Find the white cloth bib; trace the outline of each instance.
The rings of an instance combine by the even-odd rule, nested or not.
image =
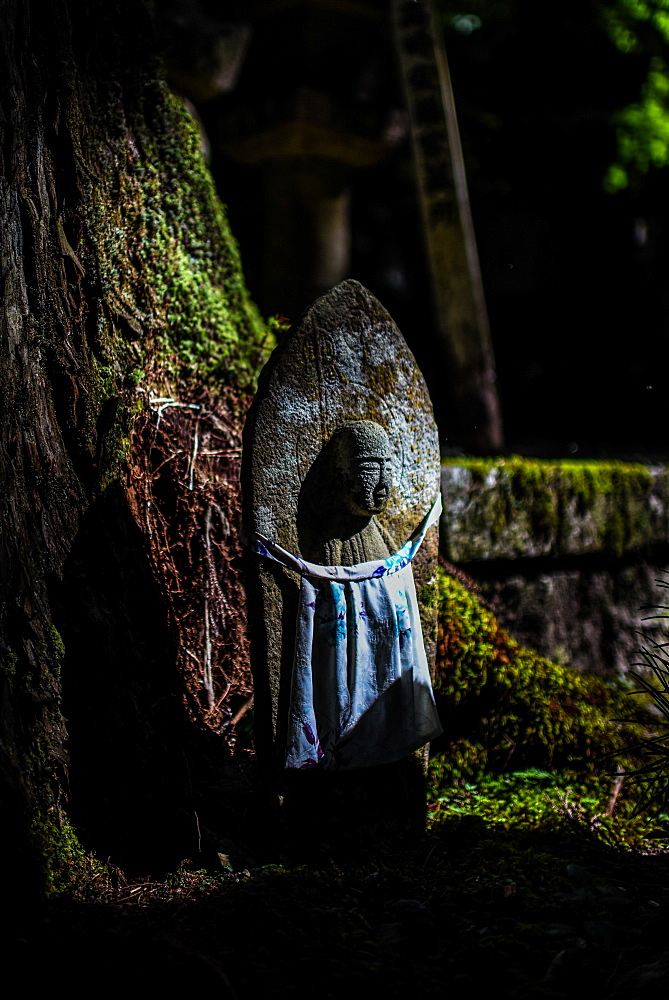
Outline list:
[[[412,537],[397,553],[385,559],[348,566],[324,566],[304,561],[258,533],[256,552],[300,573],[301,581],[285,767],[292,768],[353,769],[393,762],[426,744],[442,732],[434,700],[420,622],[411,563],[429,527],[438,521],[442,508],[440,495]]]

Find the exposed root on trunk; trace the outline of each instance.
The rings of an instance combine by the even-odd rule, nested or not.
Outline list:
[[[216,399],[204,392],[194,402],[168,397],[153,398],[135,428],[128,490],[135,517],[148,539],[155,575],[163,590],[183,684],[183,697],[191,719],[221,735],[231,750],[250,745],[250,739],[241,732],[253,702],[246,625],[246,600],[242,575],[240,535],[241,519],[239,473],[241,458],[241,429],[245,403],[229,389],[225,397]]]

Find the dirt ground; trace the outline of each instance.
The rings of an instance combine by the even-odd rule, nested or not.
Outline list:
[[[198,872],[187,862],[163,881],[135,879],[126,883],[117,871],[78,887],[77,898],[62,896],[47,900],[42,909],[18,920],[5,942],[9,947],[4,966],[5,983],[14,967],[22,993],[62,986],[70,996],[211,992],[220,998],[293,997],[314,993],[322,1000],[372,991],[386,998],[425,997],[569,998],[585,996],[614,1000],[663,1000],[669,993],[669,948],[666,937],[669,902],[669,857],[663,853],[644,855],[606,847],[583,832],[546,833],[498,830],[476,817],[462,817],[401,847],[361,850],[338,857],[316,849],[308,860],[282,856],[251,859],[242,871]]]

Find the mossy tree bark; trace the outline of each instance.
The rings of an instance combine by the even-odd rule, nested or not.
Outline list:
[[[235,581],[236,468],[243,393],[261,362],[264,329],[242,283],[238,254],[199,151],[197,129],[159,77],[149,3],[121,0],[99,5],[79,0],[6,0],[0,11],[1,102],[0,219],[3,295],[0,311],[0,474],[3,485],[0,546],[0,638],[1,674],[0,759],[4,884],[14,871],[24,886],[56,888],[80,842],[117,863],[168,864],[201,848],[204,825],[197,809],[197,761],[224,760],[226,743],[216,736],[247,701],[250,689],[243,662],[243,599]]]

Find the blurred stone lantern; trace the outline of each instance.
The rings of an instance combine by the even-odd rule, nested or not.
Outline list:
[[[407,132],[407,114],[399,107],[387,11],[383,3],[327,3],[322,0],[286,0],[280,3],[266,1],[246,5],[246,12],[253,25],[253,37],[238,84],[221,117],[216,141],[223,154],[237,163],[260,168],[265,209],[265,236],[260,295],[261,305],[266,313],[283,313],[295,318],[308,303],[348,276],[351,240],[349,216],[350,184],[353,171],[377,165]]]

